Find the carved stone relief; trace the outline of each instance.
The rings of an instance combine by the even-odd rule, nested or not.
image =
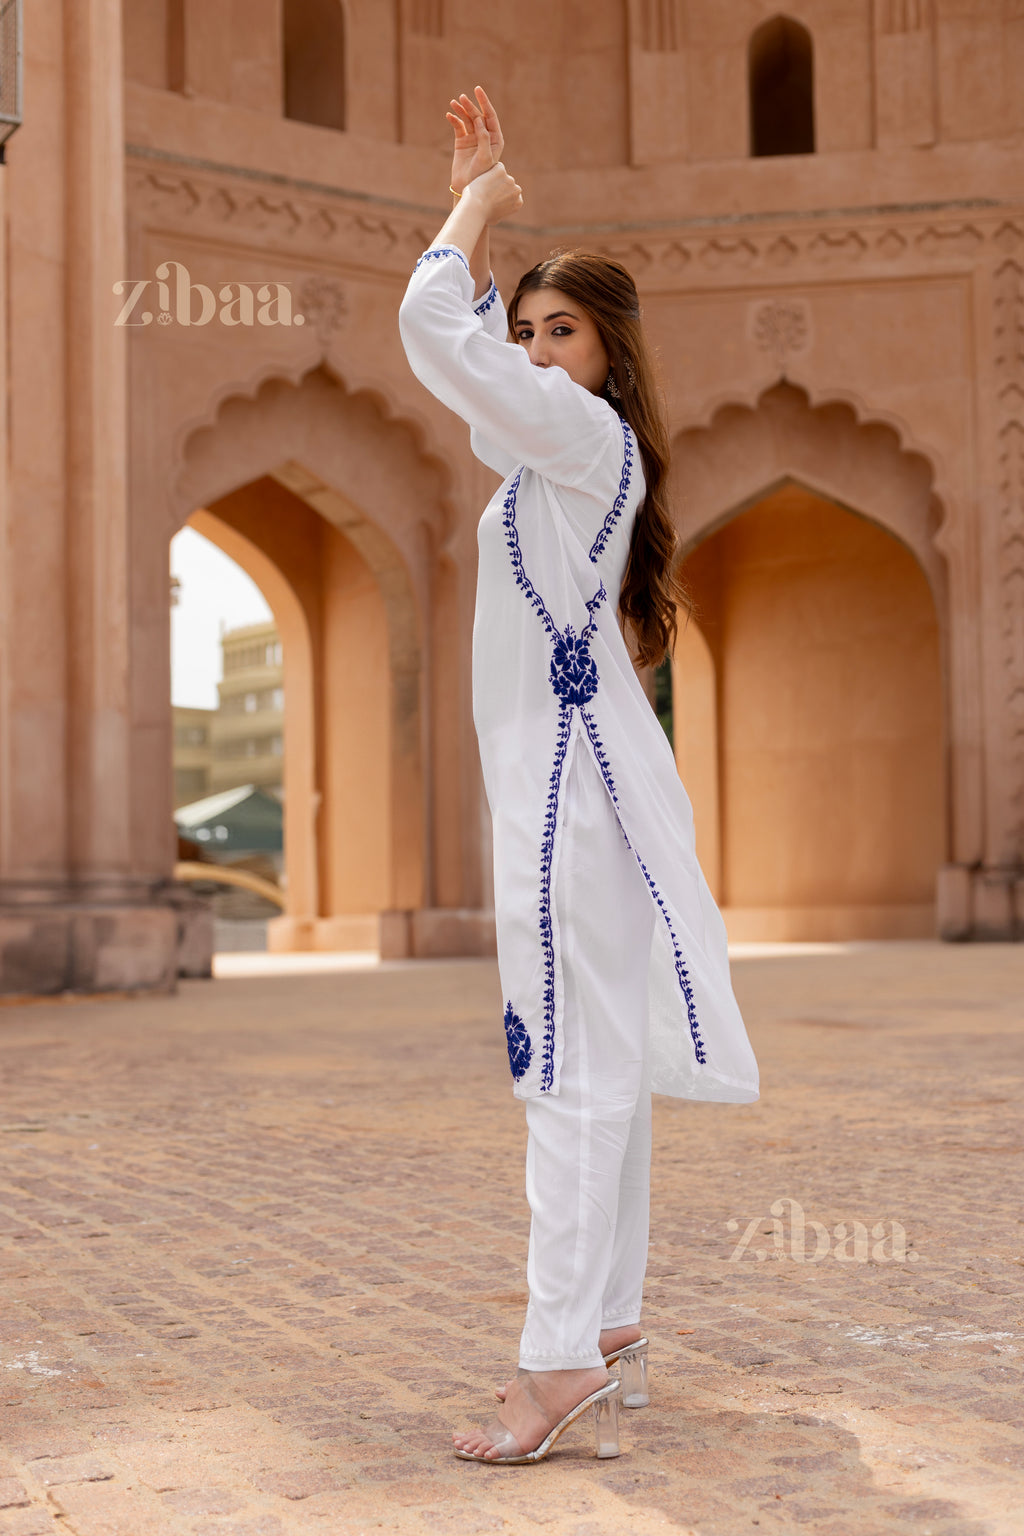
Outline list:
[[[557,229],[545,243],[566,245],[581,242],[623,261],[640,276],[670,282],[674,276],[684,288],[694,270],[726,275],[787,269],[803,263],[838,270],[876,262],[890,267],[909,256],[936,262],[970,263],[991,236],[999,250],[1009,255],[1020,246],[1021,236],[1015,225],[1005,221],[994,230],[987,221],[965,222],[962,215],[949,221],[863,221],[859,223],[817,220],[777,229],[745,227],[742,233],[681,228],[661,236],[645,232],[611,242],[596,242],[583,230]],[[333,248],[339,260],[407,272],[435,234],[436,225],[398,209],[375,212],[356,204],[296,189],[281,195],[212,173],[158,170],[129,161],[129,201],[137,219],[224,238],[224,226],[298,252],[305,245],[320,254]],[[521,270],[540,254],[511,229],[496,236],[496,260]]]
[[[751,334],[758,349],[769,354],[778,368],[784,370],[788,357],[806,349],[809,337],[809,315],[806,303],[798,299],[764,301],[751,306],[750,315]]]
[[[318,274],[306,279],[298,292],[298,310],[314,328],[321,345],[326,346],[334,332],[340,327],[348,312],[348,304],[342,285],[331,279]]]

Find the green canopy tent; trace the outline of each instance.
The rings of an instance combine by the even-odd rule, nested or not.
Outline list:
[[[214,861],[254,853],[281,854],[283,850],[283,807],[276,797],[251,784],[206,797],[174,811],[174,820],[180,837],[198,847],[203,857]]]

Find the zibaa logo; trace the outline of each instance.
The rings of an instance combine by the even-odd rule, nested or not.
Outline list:
[[[178,261],[159,263],[153,279],[121,279],[112,284],[114,295],[126,298],[113,324],[123,327],[145,327],[156,321],[158,325],[204,326],[215,320],[226,326],[303,326],[306,316],[292,311],[292,296],[288,282],[225,282],[215,294],[211,286],[193,281],[187,267]],[[147,302],[148,291],[154,283],[156,290],[157,312],[140,307]]]

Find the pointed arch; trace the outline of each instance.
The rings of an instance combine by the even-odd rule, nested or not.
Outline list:
[[[805,390],[785,383],[765,391],[754,406],[723,406],[706,427],[684,431],[676,440],[673,470],[684,519],[685,575],[708,650],[676,656],[685,673],[675,683],[696,693],[701,748],[718,741],[718,781],[710,758],[690,764],[706,806],[719,794],[717,854],[726,922],[736,939],[811,939],[919,936],[933,931],[935,881],[950,844],[952,749],[948,728],[946,566],[934,539],[941,520],[932,464],[924,454],[906,447],[892,424],[862,420],[847,402],[812,405]]]
[[[688,549],[778,485],[794,480],[838,505],[877,522],[910,548],[929,580],[940,616],[946,611],[947,567],[936,541],[946,512],[935,486],[935,465],[918,447],[907,444],[893,423],[864,415],[846,400],[826,399],[813,403],[807,390],[788,382],[772,385],[751,404],[723,404],[714,411],[707,426],[685,429],[674,440],[672,465],[673,503],[681,509],[681,535]]]
[[[221,391],[216,403],[176,434],[177,473],[172,482],[172,518],[177,527],[201,506],[253,538],[270,558],[300,575],[313,630],[319,778],[323,807],[318,824],[321,913],[317,941],[349,947],[345,934],[370,914],[403,913],[396,931],[410,931],[405,915],[422,908],[465,908],[466,829],[460,816],[472,765],[440,723],[451,717],[437,702],[459,697],[466,687],[459,624],[464,595],[445,550],[452,524],[447,470],[424,450],[422,429],[392,412],[375,389],[351,390],[321,363],[291,378],[276,375]]]

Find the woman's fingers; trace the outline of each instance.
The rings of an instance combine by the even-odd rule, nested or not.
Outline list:
[[[494,148],[495,155],[500,156],[504,147],[504,140],[498,116],[485,90],[481,86],[477,86],[474,91]]]
[[[462,129],[463,133],[468,134],[472,132],[473,124],[472,117],[465,110],[461,102],[452,98],[446,116],[448,120]]]

